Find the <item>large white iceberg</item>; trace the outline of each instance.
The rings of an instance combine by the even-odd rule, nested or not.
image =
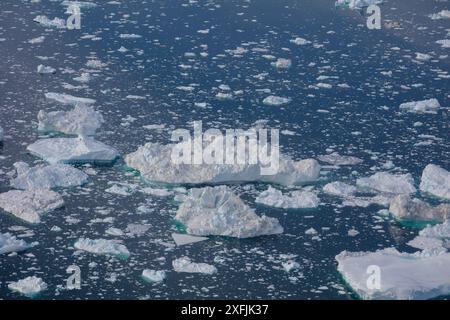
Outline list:
[[[450,199],[450,172],[444,169],[439,166],[432,164],[428,164],[425,168],[422,174],[420,186],[420,190],[424,192],[428,193],[434,196],[446,199]]]
[[[175,219],[182,223],[187,229],[187,233],[200,236],[215,235],[242,238],[254,237],[264,235],[279,234],[283,232],[283,229],[276,218],[272,218],[265,216],[259,217],[254,210],[247,205],[226,186],[218,186],[216,187],[194,188],[189,190],[188,195],[184,197],[184,200],[179,207]]]
[[[429,221],[442,222],[450,218],[450,204],[442,204],[436,207],[431,206],[425,202],[418,199],[412,199],[407,195],[399,195],[392,200],[390,205],[389,210],[394,216],[397,220],[416,221]]]
[[[66,164],[44,165],[38,165],[34,167],[29,167],[25,162],[18,162],[14,164],[17,173],[17,177],[11,180],[10,184],[13,188],[26,190],[33,189],[42,189],[66,188],[68,187],[79,186],[87,182],[89,176],[82,171]]]
[[[100,112],[95,111],[93,107],[79,104],[74,107],[74,110],[66,111],[47,112],[44,110],[40,110],[38,114],[38,122],[39,120],[38,130],[46,132],[61,132],[67,134],[91,136],[95,134],[96,130],[105,122]]]
[[[282,194],[281,191],[269,186],[269,188],[261,193],[256,199],[255,202],[268,206],[286,209],[307,208],[315,208],[319,205],[320,201],[316,194],[314,192],[302,190],[298,190],[292,191],[287,194]]]
[[[63,206],[64,202],[61,196],[57,193],[49,190],[41,189],[36,189],[34,190],[28,190],[24,191],[20,190],[13,190],[0,194],[0,208],[30,223],[39,223],[43,214],[54,210]]]
[[[110,255],[115,256],[119,258],[126,259],[129,257],[130,253],[126,247],[126,246],[117,241],[113,240],[101,239],[95,239],[81,238],[75,242],[74,246],[76,249],[85,251],[90,253],[99,254]]]
[[[31,245],[33,244],[29,244],[24,241],[25,240],[19,239],[9,233],[3,233],[5,234],[0,233],[0,255],[3,254],[14,252],[19,252],[27,249],[33,246]]]
[[[42,139],[35,142],[27,147],[27,150],[31,153],[53,164],[60,163],[87,163],[91,162],[98,163],[109,163],[114,162],[119,155],[115,149],[101,142],[94,140],[93,138],[80,136],[76,138],[60,138]]]
[[[174,269],[176,272],[193,273],[209,274],[210,275],[216,273],[217,271],[216,267],[212,265],[204,263],[198,263],[192,262],[190,258],[186,257],[182,257],[177,259],[173,260],[172,264]]]
[[[50,100],[53,100],[60,103],[68,105],[73,105],[82,104],[87,105],[92,104],[96,102],[96,100],[89,98],[78,97],[67,94],[63,94],[51,92],[47,92],[49,93],[45,93],[45,97]]]
[[[419,299],[418,300],[434,298],[443,295],[448,295],[450,292],[450,253],[439,251],[435,253],[428,251],[423,251],[412,254],[402,253],[393,248],[389,248],[373,252],[362,252],[354,253],[345,251],[336,256],[338,264],[338,270],[346,281],[358,295],[365,299],[373,299],[390,300],[394,299],[405,300]],[[379,290],[372,281],[377,275],[370,272],[377,272],[374,270],[379,270]]]
[[[438,110],[438,109],[442,108],[438,100],[433,98],[433,99],[403,103],[399,106],[400,110],[405,111],[411,113],[427,113],[436,114]]]
[[[20,280],[19,281],[8,284],[8,288],[13,291],[18,292],[22,294],[27,297],[31,298],[37,295],[41,292],[47,289],[47,285],[42,279],[35,276],[31,276]]]
[[[394,194],[409,194],[414,193],[417,191],[414,185],[414,181],[411,174],[392,174],[385,172],[379,172],[369,177],[361,178],[357,179],[356,184],[360,187],[387,193]]]

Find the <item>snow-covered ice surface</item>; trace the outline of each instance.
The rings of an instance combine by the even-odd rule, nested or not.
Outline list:
[[[120,258],[126,259],[129,257],[130,253],[126,247],[126,246],[118,242],[113,240],[101,239],[94,239],[82,238],[75,241],[74,247],[79,250],[85,251],[91,253],[103,255],[111,255],[116,256]]]
[[[411,174],[392,174],[385,172],[379,172],[369,177],[359,178],[356,183],[359,187],[377,191],[382,192],[396,194],[409,194],[414,193],[417,191],[414,185],[414,180]]]
[[[412,113],[427,113],[436,114],[441,106],[438,100],[433,98],[433,99],[403,103],[399,106],[400,110],[405,111]]]
[[[450,218],[450,204],[442,204],[438,206],[433,207],[421,200],[416,198],[412,199],[407,195],[399,195],[392,200],[390,204],[389,211],[393,214],[395,218],[401,220],[438,222],[442,222]]]
[[[284,194],[279,190],[272,187],[269,187],[266,191],[262,192],[255,200],[254,202],[269,206],[286,209],[312,208],[316,208],[319,204],[320,200],[314,192],[303,190],[298,190],[292,191],[288,194]]]
[[[414,239],[427,247],[445,246],[446,240],[417,238],[424,225],[399,222],[388,211],[391,200],[397,195],[355,187],[357,180],[383,171],[393,175],[411,174],[418,192],[409,195],[437,208],[449,200],[432,192],[443,192],[447,185],[433,171],[426,191],[419,187],[424,170],[430,163],[450,171],[448,130],[450,101],[448,89],[450,41],[447,18],[432,20],[429,16],[449,9],[449,1],[389,0],[382,5],[382,30],[372,31],[366,28],[366,14],[346,9],[336,10],[333,1],[258,0],[164,1],[135,0],[119,1],[92,1],[96,6],[82,7],[81,30],[70,30],[49,25],[55,17],[65,22],[68,16],[61,1],[2,0],[0,14],[0,43],[2,58],[0,65],[0,126],[5,132],[0,148],[0,195],[12,190],[9,182],[15,178],[14,163],[25,162],[32,168],[43,165],[42,161],[25,148],[39,140],[67,138],[64,132],[44,132],[39,130],[38,111],[70,113],[77,104],[90,105],[105,118],[102,126],[95,131],[95,138],[125,156],[149,142],[162,146],[169,144],[172,130],[180,128],[192,130],[192,121],[203,120],[204,129],[241,129],[258,128],[279,129],[281,153],[293,160],[316,159],[322,166],[319,175],[297,187],[288,187],[297,178],[287,169],[280,182],[229,182],[228,187],[258,216],[276,218],[285,231],[281,234],[248,238],[208,236],[208,240],[177,246],[171,234],[186,234],[186,227],[174,220],[182,198],[193,185],[158,184],[144,178],[168,177],[189,182],[210,171],[203,169],[182,170],[182,177],[168,166],[151,166],[139,173],[129,169],[121,159],[106,167],[96,162],[72,165],[90,176],[85,185],[56,189],[64,201],[64,206],[43,216],[40,224],[29,224],[0,208],[0,232],[37,245],[22,252],[2,254],[0,260],[0,298],[20,299],[25,297],[8,289],[7,284],[34,275],[43,279],[49,287],[38,296],[44,299],[204,299],[208,298],[273,299],[353,299],[357,297],[338,274],[335,256],[341,252],[374,252],[379,249],[393,247],[402,252],[412,253],[418,250],[407,244]],[[284,196],[298,189],[315,192],[321,204],[313,209],[292,210],[256,204],[255,199],[270,187],[281,190]],[[127,260],[100,254],[92,254],[73,248],[79,238],[121,241],[131,254]],[[174,272],[172,261],[185,255],[195,262],[214,265],[219,271],[211,276]],[[402,103],[438,99],[440,106],[434,114],[408,112],[399,108]],[[82,290],[64,290],[68,265],[78,265],[82,271]],[[141,278],[145,269],[166,271],[166,279],[161,283],[149,284]],[[263,100],[270,96],[290,98],[291,102],[276,107],[263,105]],[[36,73],[39,64],[58,70],[52,74]],[[67,157],[66,149],[57,143],[51,153]],[[104,191],[115,185],[126,191],[121,195]],[[38,15],[48,17],[47,26],[32,21]],[[425,273],[435,276],[438,272],[433,263]],[[8,206],[20,203],[8,196]],[[322,162],[319,156],[337,155]],[[165,159],[159,153],[155,148],[155,159]],[[338,181],[347,185],[328,184]]]
[[[18,292],[23,295],[27,297],[32,298],[36,296],[41,292],[47,289],[47,285],[41,278],[34,276],[28,277],[8,284],[8,288],[13,291]]]
[[[450,172],[439,166],[432,164],[428,164],[425,168],[422,174],[420,184],[420,190],[431,195],[449,200],[450,200]]]

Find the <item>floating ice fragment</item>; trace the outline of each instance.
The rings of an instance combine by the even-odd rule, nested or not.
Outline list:
[[[271,63],[272,66],[279,69],[289,69],[292,65],[292,61],[289,59],[282,58],[278,58],[276,61]]]
[[[385,1],[383,0],[338,0],[335,2],[335,6],[339,8],[348,8],[352,10],[359,9],[373,5],[381,4]]]
[[[269,186],[267,190],[263,192],[256,198],[255,202],[268,206],[286,209],[311,208],[315,208],[319,206],[320,200],[314,192],[302,190],[298,190],[292,191],[287,195],[283,195],[281,191]]]
[[[64,19],[56,18],[56,17],[52,20],[50,20],[47,16],[43,15],[38,15],[32,20],[40,24],[45,27],[54,27],[59,28],[61,29],[66,28],[66,22]]]
[[[339,166],[352,165],[356,165],[362,163],[363,161],[362,159],[352,156],[344,156],[340,155],[336,152],[326,155],[322,155],[318,157],[319,160],[326,163]]]
[[[41,292],[47,289],[47,285],[42,279],[35,276],[31,276],[33,277],[28,277],[18,281],[8,284],[8,288],[13,291],[18,292],[22,294],[27,297],[32,298],[39,294]]]
[[[51,92],[47,92],[49,93],[45,93],[45,97],[48,99],[56,101],[63,104],[69,105],[86,104],[84,105],[94,104],[96,100],[88,98],[77,97],[67,94],[63,94]]]
[[[303,38],[299,37],[296,38],[289,41],[292,43],[298,45],[306,45],[311,43],[311,42]]]
[[[356,184],[360,187],[393,194],[409,194],[414,193],[417,191],[414,185],[414,181],[411,174],[392,174],[385,172],[379,172],[369,177],[357,179]]]
[[[420,101],[416,101],[404,103],[401,104],[399,108],[404,111],[411,113],[423,113],[436,114],[438,110],[438,109],[442,108],[438,100],[433,98],[433,99],[424,100]]]
[[[197,273],[206,274],[210,275],[216,273],[217,271],[216,267],[212,265],[204,263],[196,263],[192,262],[190,258],[186,257],[183,257],[173,260],[172,264],[174,269],[176,272],[193,273]]]
[[[450,218],[450,204],[442,204],[436,207],[433,207],[423,201],[416,199],[412,199],[407,195],[399,195],[393,199],[390,205],[389,211],[393,214],[395,218],[399,220],[414,221],[421,221],[442,222]]]
[[[337,196],[344,197],[349,197],[356,193],[357,189],[356,187],[342,182],[332,182],[327,184],[323,187],[323,191],[326,193]]]
[[[25,242],[25,241],[21,239],[17,239],[16,237],[9,233],[3,233],[5,234],[0,233],[0,255],[3,254],[14,252],[19,252],[27,249],[33,246],[32,244],[29,244]]]
[[[420,186],[420,191],[428,193],[434,196],[446,199],[450,199],[450,172],[444,169],[439,166],[432,164],[428,164],[425,168],[422,174]]]
[[[100,239],[95,239],[81,238],[73,245],[76,249],[85,251],[90,253],[99,254],[110,255],[115,256],[119,258],[126,259],[129,257],[130,253],[126,247],[118,241],[114,240]]]
[[[179,246],[186,245],[203,241],[210,239],[206,237],[201,237],[184,234],[174,233],[172,233],[172,237],[178,247]]]
[[[143,269],[142,275],[143,279],[148,282],[156,283],[164,281],[166,277],[166,275],[165,271],[159,270],[155,270],[145,269],[144,271]]]
[[[37,72],[40,74],[52,74],[56,72],[56,69],[52,67],[48,66],[45,66],[41,64],[37,66]]]
[[[287,104],[291,102],[291,99],[289,98],[274,96],[272,95],[267,97],[263,100],[263,104],[270,106],[279,106]]]

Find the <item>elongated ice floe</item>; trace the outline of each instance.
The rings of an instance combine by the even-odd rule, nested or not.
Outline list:
[[[354,10],[357,9],[361,9],[368,6],[373,5],[380,4],[384,2],[384,0],[338,0],[334,3],[336,7],[347,8]]]
[[[422,174],[420,186],[420,190],[424,192],[428,193],[434,196],[446,199],[450,199],[450,172],[444,169],[439,166],[432,164],[428,164],[425,168]]]
[[[47,289],[47,285],[42,279],[35,276],[31,276],[20,280],[19,281],[8,284],[8,288],[12,291],[18,292],[18,293],[22,294],[27,297],[32,298],[39,294],[41,292]]]
[[[94,140],[93,138],[80,136],[76,138],[60,138],[42,139],[35,142],[27,147],[27,150],[32,154],[39,157],[52,164],[61,163],[113,163],[119,156],[118,152],[113,148],[101,142]]]
[[[287,157],[280,156],[279,169],[277,173],[273,175],[261,175],[262,169],[260,164],[243,165],[233,164],[207,164],[197,165],[180,163],[180,164],[174,163],[171,158],[172,151],[177,144],[162,145],[157,143],[147,143],[136,151],[126,156],[125,161],[128,166],[139,171],[142,177],[151,182],[158,182],[176,184],[200,184],[204,183],[219,184],[238,182],[263,182],[274,183],[284,185],[296,185],[314,181],[318,179],[320,172],[320,166],[316,160],[312,159],[307,159],[299,161],[294,161]]]
[[[52,92],[47,92],[49,93],[45,93],[45,97],[50,100],[53,100],[60,103],[67,105],[73,105],[82,104],[86,105],[93,104],[97,101],[96,100],[89,98],[78,97],[67,94],[56,93]]]
[[[411,174],[392,174],[385,172],[379,172],[369,177],[361,178],[357,179],[356,184],[360,187],[377,191],[382,192],[394,194],[409,194],[414,193],[417,191],[415,187],[413,178]]]
[[[429,299],[450,293],[450,253],[439,251],[435,253],[428,251],[423,251],[412,254],[402,253],[393,248],[388,248],[374,252],[365,252],[353,253],[345,251],[336,256],[338,264],[338,270],[346,281],[358,295],[364,299],[399,300]],[[378,290],[376,278],[377,270],[379,271],[380,281]]]
[[[393,215],[396,219],[400,220],[413,221],[419,221],[442,222],[450,218],[450,204],[442,204],[436,207],[431,206],[425,202],[418,199],[412,199],[407,195],[399,195],[392,200],[390,205],[389,210]]]
[[[216,187],[194,188],[189,190],[189,192],[179,207],[175,219],[182,223],[186,228],[187,233],[200,236],[217,235],[241,238],[245,238],[282,233],[283,229],[279,223],[278,219],[265,216],[259,217],[254,210],[247,205],[226,186],[218,186]]]
[[[61,196],[57,193],[49,190],[41,189],[36,189],[34,190],[28,190],[24,191],[20,190],[13,190],[0,194],[0,208],[30,223],[39,223],[43,214],[54,210],[63,206],[64,202]]]
[[[29,190],[32,189],[44,189],[65,188],[79,186],[87,182],[89,176],[82,171],[68,165],[63,164],[49,165],[38,165],[34,167],[29,167],[29,165],[23,162],[18,162],[13,165],[16,168],[17,176],[9,182],[11,186],[17,189]]]
[[[130,256],[130,253],[126,247],[126,246],[115,240],[99,239],[95,239],[81,238],[75,242],[74,246],[76,249],[85,251],[90,253],[99,254],[110,255],[115,256],[119,258],[126,259]]]
[[[186,257],[183,257],[173,260],[172,264],[174,269],[176,272],[193,273],[197,273],[206,274],[210,275],[216,273],[217,271],[216,267],[212,265],[204,263],[198,263],[192,262],[190,258]]]
[[[32,244],[28,244],[28,243],[21,239],[17,239],[16,237],[9,233],[3,233],[5,234],[0,233],[0,255],[8,253],[24,251],[33,246]]]
[[[99,111],[95,111],[93,107],[79,104],[69,111],[63,111],[47,112],[44,110],[40,110],[38,114],[38,122],[39,120],[38,130],[46,132],[61,132],[67,134],[91,136],[95,134],[96,130],[104,123],[104,119]]]
[[[38,15],[32,20],[35,22],[45,27],[54,27],[59,28],[61,29],[66,28],[66,20],[55,17],[53,20],[49,19],[47,16],[43,15]]]
[[[65,0],[61,2],[61,5],[68,7],[69,6],[76,6],[80,8],[87,9],[96,7],[97,5],[96,3],[87,1],[73,1]]]
[[[428,113],[435,114],[441,107],[441,106],[438,100],[433,98],[433,99],[403,103],[399,106],[400,110],[412,113]]]
[[[256,198],[255,202],[268,206],[286,209],[309,208],[315,208],[319,206],[320,200],[314,192],[302,190],[298,190],[292,191],[287,194],[282,194],[282,192],[270,186],[266,191],[264,191]]]
[[[319,160],[326,163],[339,166],[354,165],[356,165],[362,163],[363,161],[362,159],[352,156],[343,156],[336,152],[332,152],[334,153],[319,156],[318,159]]]
[[[291,100],[292,99],[283,97],[275,96],[272,95],[267,97],[263,100],[263,104],[270,106],[279,106],[287,104],[291,102]]]
[[[145,281],[153,283],[156,283],[164,281],[166,277],[166,275],[165,271],[161,270],[156,270],[144,269],[142,273],[142,277]]]
[[[172,233],[172,238],[178,247],[179,246],[186,245],[195,243],[203,241],[210,239],[206,237],[202,237],[194,236],[186,234]]]

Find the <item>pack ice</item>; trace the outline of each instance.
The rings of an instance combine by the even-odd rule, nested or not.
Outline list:
[[[255,202],[268,206],[286,209],[307,208],[316,208],[319,204],[320,200],[314,192],[302,190],[298,190],[292,191],[288,194],[283,195],[281,191],[269,186],[267,190],[262,192],[256,199]]]
[[[418,199],[412,199],[407,195],[399,195],[393,199],[390,204],[389,211],[393,214],[395,218],[399,220],[414,221],[421,221],[442,222],[450,218],[450,204],[442,204],[436,207],[431,206],[425,202]]]
[[[17,239],[16,237],[9,233],[3,233],[5,234],[0,233],[0,255],[3,254],[14,252],[19,252],[27,249],[31,247],[32,247],[32,245],[27,243],[23,240],[21,239]]]
[[[174,163],[171,158],[172,151],[176,144],[163,145],[156,143],[147,143],[136,151],[127,155],[124,160],[128,166],[139,171],[143,178],[152,182],[156,182],[178,184],[199,184],[206,183],[219,184],[237,182],[254,182],[258,181],[263,182],[274,183],[282,185],[295,185],[314,181],[318,179],[320,172],[320,166],[316,160],[312,159],[307,159],[299,161],[295,161],[285,156],[280,155],[279,168],[278,172],[274,175],[261,175],[261,164],[247,164],[243,165],[235,164],[207,164],[197,165],[180,163],[180,164]]]
[[[81,104],[77,104],[71,111],[63,111],[47,112],[44,110],[40,110],[38,114],[38,122],[39,120],[38,130],[46,132],[61,132],[67,134],[90,136],[94,135],[96,131],[104,122],[102,115],[92,107]]]
[[[19,281],[8,284],[8,288],[13,291],[18,292],[30,298],[32,298],[37,295],[41,292],[47,289],[47,285],[42,279],[35,276],[31,276],[20,280]]]
[[[14,164],[17,173],[17,177],[11,180],[10,184],[13,188],[26,190],[35,189],[44,189],[65,188],[79,186],[87,182],[88,178],[87,174],[69,165],[62,164],[48,165],[38,165],[34,167],[29,167],[29,165],[23,162],[18,162]]]
[[[61,196],[57,193],[49,190],[41,189],[36,189],[34,190],[13,190],[0,194],[0,207],[19,218],[31,223],[39,223],[43,214],[54,210],[63,206],[64,202]]]
[[[338,263],[338,270],[346,281],[361,298],[367,299],[394,300],[392,299],[406,300],[419,299],[417,300],[429,299],[450,293],[450,253],[439,251],[435,252],[431,251],[421,251],[413,254],[405,253],[401,253],[394,248],[387,248],[374,252],[359,252],[355,253],[344,251],[337,255],[336,259]],[[374,288],[368,284],[370,275],[368,272],[370,266],[376,266],[380,268],[380,289]]]
[[[126,259],[129,257],[130,253],[126,247],[126,246],[122,244],[115,240],[100,239],[96,239],[80,238],[75,242],[74,246],[76,249],[85,251],[90,253],[117,256],[115,257]]]
[[[39,157],[52,164],[61,163],[87,163],[91,162],[98,163],[113,163],[119,156],[118,152],[113,148],[101,142],[97,141],[92,138],[80,136],[76,138],[58,138],[42,139],[35,142],[27,147],[27,150],[32,154]]]
[[[428,164],[425,168],[422,174],[420,186],[420,190],[427,193],[431,194],[431,195],[449,200],[450,198],[450,172],[444,169],[439,166],[432,164]]]
[[[438,110],[438,109],[442,108],[438,100],[433,98],[433,99],[403,103],[399,106],[400,110],[405,111],[411,113],[425,113],[436,114]]]
[[[217,235],[241,238],[245,238],[282,233],[283,229],[276,218],[270,218],[266,216],[259,216],[226,186],[219,186],[215,187],[195,188],[189,190],[188,195],[184,197],[184,200],[179,207],[175,219],[181,222],[187,229],[187,233],[200,236]]]
[[[361,178],[357,179],[356,183],[359,187],[378,191],[393,194],[409,194],[414,193],[417,191],[414,185],[414,181],[411,174],[392,174],[385,172],[379,172],[369,177]]]
[[[204,263],[198,263],[192,262],[190,258],[186,257],[182,257],[177,259],[173,260],[172,264],[174,269],[176,272],[193,273],[209,274],[210,275],[216,273],[217,271],[216,267],[212,265]]]

